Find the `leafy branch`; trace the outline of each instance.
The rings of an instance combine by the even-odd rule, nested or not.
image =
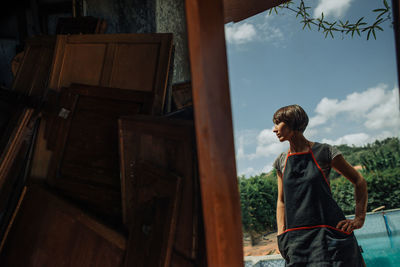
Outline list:
[[[294,7],[294,1],[289,1],[269,10],[269,14],[275,13],[278,14],[278,9],[286,9],[296,13],[296,18],[300,16],[303,29],[307,28],[312,29],[312,27],[316,27],[318,31],[322,31],[326,37],[331,36],[333,39],[335,33],[350,34],[353,38],[356,33],[359,37],[363,32],[367,32],[367,40],[369,40],[371,33],[376,40],[376,31],[383,31],[383,29],[380,25],[387,21],[391,20],[390,6],[388,5],[387,0],[383,0],[383,7],[372,10],[376,15],[375,22],[369,24],[363,20],[366,17],[362,17],[355,23],[351,23],[347,20],[344,22],[340,20],[332,22],[325,20],[324,14],[322,11],[321,17],[314,18],[309,14],[309,10],[311,7],[305,5],[304,0],[300,0],[299,6]]]

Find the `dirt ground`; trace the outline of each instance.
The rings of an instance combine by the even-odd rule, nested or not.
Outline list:
[[[245,236],[243,241],[244,247],[244,256],[261,256],[268,255],[279,254],[276,235],[278,234],[276,233],[272,233],[262,237],[260,242],[257,245],[253,246],[251,245],[251,241],[250,237],[246,236]]]

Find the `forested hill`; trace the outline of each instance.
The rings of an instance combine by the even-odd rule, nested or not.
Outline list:
[[[351,165],[356,166],[362,166],[365,170],[370,171],[382,171],[389,168],[400,168],[400,140],[395,137],[390,137],[392,138],[387,138],[381,141],[377,140],[375,142],[362,147],[343,145],[336,146],[342,153],[344,157]],[[330,178],[336,178],[340,176],[340,175],[333,171]]]

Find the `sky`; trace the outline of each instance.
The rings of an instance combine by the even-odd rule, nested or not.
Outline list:
[[[269,16],[267,11],[237,23],[230,23],[225,25],[230,88],[233,118],[236,160],[238,175],[249,176],[271,171],[274,159],[289,147],[288,142],[280,143],[272,131],[273,127],[272,117],[275,111],[283,106],[294,104],[302,106],[311,120],[304,134],[308,140],[335,145],[343,144],[360,146],[389,137],[395,136],[399,137],[400,127],[399,100],[393,28],[389,21],[382,26],[384,31],[377,32],[377,41],[371,37],[367,42],[366,35],[352,38],[348,35],[336,34],[334,39],[325,36],[315,28],[303,30],[300,21],[292,11],[283,10]],[[322,11],[327,20],[334,21],[339,19],[355,22],[363,16],[367,20],[373,20],[377,14],[371,11],[384,5],[380,0],[307,0],[308,5],[314,7],[309,11],[317,18]]]

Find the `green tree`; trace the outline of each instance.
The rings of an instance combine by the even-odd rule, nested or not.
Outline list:
[[[243,229],[245,233],[249,233],[252,238],[253,244],[255,243],[256,236],[267,231],[272,231],[276,229],[275,215],[276,211],[277,187],[276,178],[269,177],[265,174],[261,174],[249,178],[239,177],[239,185],[241,204]]]
[[[384,205],[386,209],[400,208],[400,168],[396,168],[394,169],[386,169],[384,172],[374,173],[363,172],[363,175],[367,182],[368,186],[368,206],[367,210],[371,211],[376,208]],[[333,196],[346,215],[354,214],[355,209],[354,190],[353,184],[343,177],[341,177],[331,182],[331,188]]]

